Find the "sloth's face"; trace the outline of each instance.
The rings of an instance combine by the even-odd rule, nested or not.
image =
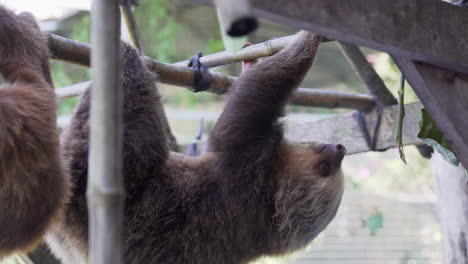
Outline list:
[[[282,175],[284,177],[295,175],[302,175],[306,177],[317,178],[320,180],[320,178],[331,178],[321,180],[331,182],[340,175],[341,165],[343,159],[346,153],[346,148],[340,144],[331,144],[319,142],[309,142],[305,143],[284,141],[282,145],[281,156],[283,160],[282,164],[284,167]]]
[[[305,246],[314,238],[329,224],[336,214],[343,192],[343,175],[341,169],[341,163],[346,153],[345,146],[338,144],[328,144],[319,142],[303,143],[295,143],[283,141],[280,154],[282,161],[276,177],[278,183],[278,187],[275,198],[275,204],[276,212],[275,219],[278,225],[278,230],[285,243],[284,250],[294,250]]]

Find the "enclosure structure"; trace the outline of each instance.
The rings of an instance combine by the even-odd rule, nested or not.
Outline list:
[[[300,89],[293,96],[290,103],[321,107],[343,107],[357,109],[357,114],[347,114],[317,121],[298,124],[287,128],[286,136],[306,140],[339,141],[347,146],[349,154],[370,151],[383,150],[397,146],[395,139],[399,109],[396,105],[397,101],[388,91],[380,78],[365,59],[362,53],[356,45],[368,47],[389,53],[393,58],[420,98],[422,103],[414,103],[405,106],[406,116],[403,123],[403,145],[423,144],[417,137],[417,121],[420,110],[424,105],[445,135],[464,166],[468,167],[468,124],[464,120],[468,113],[466,102],[468,98],[468,37],[468,10],[437,0],[417,0],[409,2],[404,0],[389,2],[381,0],[370,1],[360,0],[334,2],[323,0],[308,1],[304,0],[251,0],[256,17],[314,32],[331,40],[339,41],[343,51],[355,68],[358,75],[368,87],[370,94],[353,94],[326,92],[318,90]],[[201,57],[201,64],[210,67],[271,55],[286,45],[294,37],[284,37],[248,47],[235,54],[225,52]],[[164,63],[145,57],[148,68],[159,73],[160,82],[185,87],[193,91],[194,71],[187,67],[187,61],[171,64]],[[49,47],[54,58],[86,66],[90,66],[90,46],[49,34]],[[220,94],[227,93],[235,78],[212,72],[210,87],[205,91]],[[79,95],[89,83],[84,83],[56,90],[59,98]],[[105,23],[115,27],[118,23],[115,1],[95,1],[105,5],[113,6],[107,14],[112,20],[104,19]],[[130,26],[134,42],[138,48],[138,39],[131,14],[123,3],[123,7]],[[110,45],[118,45],[118,33],[107,36]],[[116,124],[111,124],[106,133],[119,131]],[[110,162],[112,169],[118,168],[118,157]],[[105,258],[101,263],[119,263]],[[108,59],[113,56],[105,56],[92,61]],[[107,248],[110,255],[118,248]],[[117,113],[119,99],[114,99]],[[211,4],[209,0],[196,0],[200,2]],[[116,63],[111,61],[103,64],[112,65]],[[106,13],[95,16],[105,18]],[[105,80],[116,80],[114,76]],[[116,185],[113,190],[122,188]],[[100,104],[108,100],[103,98]],[[119,154],[119,150],[110,152]],[[117,227],[113,232],[119,232]]]

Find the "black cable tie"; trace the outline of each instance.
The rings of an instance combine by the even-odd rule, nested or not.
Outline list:
[[[203,52],[199,52],[191,58],[189,62],[188,67],[191,67],[194,73],[194,80],[192,85],[194,93],[195,92],[206,91],[210,86],[212,77],[208,67],[206,67],[200,62],[200,58],[203,56],[202,53]]]

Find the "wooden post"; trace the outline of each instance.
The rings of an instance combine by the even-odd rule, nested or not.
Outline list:
[[[435,189],[438,199],[437,205],[438,213],[442,231],[442,239],[445,259],[445,263],[468,263],[468,187],[467,180],[465,176],[465,169],[460,165],[456,167],[447,162],[436,152],[431,160]]]
[[[125,195],[123,186],[122,171],[122,94],[120,64],[120,20],[119,3],[115,0],[97,0],[92,2],[92,10],[91,14],[92,22],[92,55],[91,60],[92,64],[93,86],[91,100],[90,129],[89,164],[87,195],[89,218],[89,263],[96,264],[122,264],[121,230],[124,200]]]
[[[383,106],[392,105],[398,103],[395,97],[391,93],[386,86],[383,81],[366,58],[358,46],[351,44],[345,43],[340,41],[339,44],[345,56],[348,60],[352,66],[355,71],[357,76],[365,83],[369,91],[376,99],[377,103]]]
[[[255,30],[258,26],[258,22],[256,18],[253,14],[252,8],[249,0],[238,0],[234,1],[230,0],[215,0],[215,3],[220,13],[220,21],[219,21],[221,25],[228,35],[235,37],[243,36],[248,34]]]

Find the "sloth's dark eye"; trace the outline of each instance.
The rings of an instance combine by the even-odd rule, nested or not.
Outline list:
[[[328,161],[324,160],[325,161],[321,161],[319,166],[320,172],[321,175],[324,176],[328,176],[330,174],[331,166],[330,168],[330,163]]]

